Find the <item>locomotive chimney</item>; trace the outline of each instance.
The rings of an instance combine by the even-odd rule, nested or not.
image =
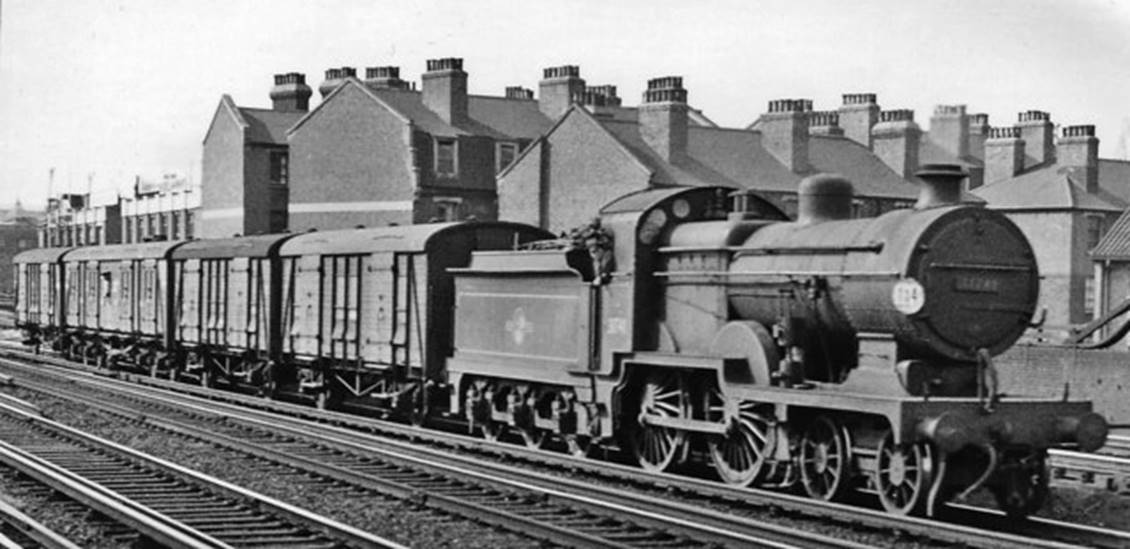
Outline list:
[[[835,220],[850,219],[852,215],[854,192],[852,183],[842,175],[821,173],[807,177],[800,182],[798,189],[798,217],[797,222],[801,224],[812,224]]]
[[[962,182],[969,175],[961,166],[953,164],[925,164],[913,174],[922,182],[920,193],[915,208],[924,209],[939,206],[958,204],[961,200]]]

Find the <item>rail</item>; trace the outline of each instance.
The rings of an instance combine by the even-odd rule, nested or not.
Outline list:
[[[9,525],[18,531],[21,535],[47,549],[81,549],[67,539],[24,513],[12,505],[0,500],[0,521]],[[11,547],[18,548],[22,546],[9,539],[5,542],[0,538],[0,547],[7,549],[7,543],[11,543]]]

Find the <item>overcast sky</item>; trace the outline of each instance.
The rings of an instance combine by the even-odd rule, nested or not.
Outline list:
[[[588,84],[617,84],[626,104],[636,105],[647,79],[658,76],[683,75],[690,102],[722,126],[744,126],[757,117],[772,98],[812,98],[817,109],[836,109],[842,93],[875,92],[883,109],[912,108],[925,130],[935,103],[965,103],[972,112],[988,112],[993,125],[1012,124],[1021,109],[1048,110],[1057,124],[1096,124],[1103,157],[1126,158],[1130,132],[1130,3],[1111,0],[950,1],[858,0],[705,1],[673,0],[512,1],[210,0],[0,0],[0,207],[19,199],[40,206],[48,193],[48,170],[55,168],[54,192],[84,192],[91,172],[95,191],[129,187],[134,174],[157,176],[170,170],[200,178],[201,141],[222,93],[231,94],[239,106],[268,106],[273,73],[300,71],[315,89],[328,67],[399,65],[402,78],[417,81],[428,58],[463,57],[471,93],[499,95],[508,84],[536,88],[543,67],[576,63]]]

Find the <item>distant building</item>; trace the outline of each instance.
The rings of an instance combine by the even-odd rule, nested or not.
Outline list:
[[[95,204],[89,194],[66,194],[49,198],[44,220],[39,229],[39,244],[43,247],[103,245],[158,240],[174,240],[194,238],[200,202],[200,190],[185,178],[175,174],[167,174],[158,179],[150,179],[139,176],[135,177],[132,194],[125,196],[117,195],[111,201]]]
[[[917,186],[866,147],[845,137],[838,112],[813,112],[811,100],[789,99],[770,101],[768,111],[747,129],[720,129],[691,109],[680,77],[650,79],[641,104],[637,109],[585,101],[570,108],[551,130],[529,147],[510,168],[499,175],[499,206],[501,218],[535,224],[557,232],[587,222],[601,206],[624,194],[649,188],[680,185],[717,185],[756,190],[794,217],[797,209],[796,189],[801,178],[819,172],[837,172],[849,178],[855,184],[857,217],[913,205],[918,192]],[[906,137],[914,116],[909,110],[878,114],[875,131],[892,158],[917,148],[917,142]]]
[[[93,205],[90,194],[81,194],[67,193],[48,199],[44,222],[40,230],[39,241],[42,247],[83,246],[121,243],[121,219],[119,203]]]
[[[229,95],[223,95],[204,138],[203,146],[200,211],[200,238],[214,238],[280,232],[287,229],[287,205],[290,174],[290,156],[286,132],[307,113],[312,90],[305,84],[305,75],[298,73],[276,74],[270,95],[273,105],[270,109],[237,106]]]
[[[1103,297],[1097,300],[1091,252],[1099,246],[1107,230],[1130,203],[1130,164],[1098,159],[1099,141],[1091,125],[1063,126],[1061,138],[1055,140],[1055,128],[1047,112],[1027,111],[1022,113],[1016,126],[992,128],[985,145],[985,185],[971,191],[987,202],[989,207],[1005,212],[1022,230],[1033,245],[1041,275],[1041,306],[1047,308],[1046,331],[1064,331],[1070,325],[1085,322],[1104,309]],[[1111,245],[1098,250],[1101,258],[1116,252]],[[1126,294],[1129,288],[1119,292],[1107,290],[1106,295]]]
[[[121,242],[128,243],[158,240],[182,240],[197,237],[199,212],[201,201],[200,188],[191,184],[187,179],[173,175],[165,175],[160,181],[143,180],[140,176],[136,179],[133,196],[122,197],[119,202],[121,233]]]
[[[319,88],[326,98],[289,130],[290,162],[289,227],[294,231],[417,223],[473,217],[484,220],[497,218],[495,175],[547,129],[569,103],[569,90],[557,90],[534,101],[532,91],[517,87],[507,88],[504,97],[469,95],[467,75],[461,58],[429,59],[419,92],[400,78],[398,67],[374,67],[367,69],[365,82],[356,78],[352,68],[332,69],[326,73],[327,80]]]
[[[24,209],[18,201],[12,209],[0,209],[0,294],[12,291],[14,281],[12,277],[12,258],[17,254],[25,250],[37,247],[38,243],[38,226],[42,221],[43,213]]]

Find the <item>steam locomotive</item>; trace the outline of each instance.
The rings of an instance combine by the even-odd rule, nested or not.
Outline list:
[[[1026,516],[1040,507],[1048,491],[1046,451],[1053,446],[1093,451],[1104,445],[1108,426],[1086,401],[1008,397],[998,390],[992,359],[1015,343],[1034,315],[1038,290],[1037,262],[1025,237],[1003,214],[960,202],[961,168],[929,164],[918,172],[923,191],[915,207],[852,220],[852,183],[824,173],[801,182],[796,222],[756,194],[717,187],[660,188],[629,194],[603,207],[592,223],[561,239],[533,226],[500,222],[464,222],[179,242],[32,250],[17,256],[17,322],[34,346],[46,344],[80,360],[200,383],[247,387],[272,395],[303,395],[324,408],[353,402],[419,423],[435,417],[458,418],[475,434],[585,454],[594,446],[622,449],[647,470],[662,471],[703,455],[726,484],[798,487],[813,498],[835,501],[856,490],[872,491],[890,513],[934,513],[940,503],[987,486],[1007,513]]]

